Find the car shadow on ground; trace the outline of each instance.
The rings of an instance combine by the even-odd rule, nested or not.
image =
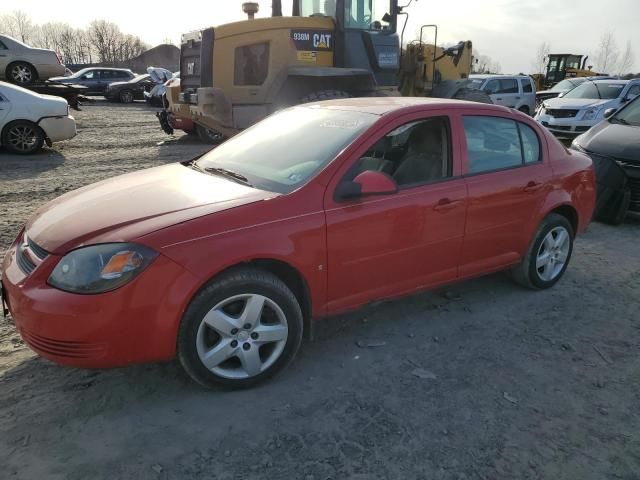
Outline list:
[[[0,181],[9,180],[16,180],[30,178],[55,169],[62,165],[66,159],[63,151],[58,150],[61,147],[52,148],[44,147],[38,152],[31,155],[19,155],[11,153],[4,148],[0,148]]]

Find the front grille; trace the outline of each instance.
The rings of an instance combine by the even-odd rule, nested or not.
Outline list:
[[[640,213],[640,162],[637,164],[633,164],[627,161],[618,160],[618,162],[623,168],[627,176],[627,187],[629,188],[631,195],[629,210],[635,213]]]
[[[32,273],[36,266],[24,253],[24,249],[21,245],[18,249],[16,257],[17,259],[17,263],[21,270],[27,275]]]
[[[546,109],[546,113],[551,116],[555,118],[572,118],[577,116],[578,110],[560,109]]]
[[[48,252],[41,247],[36,244],[32,239],[27,236],[27,243],[32,252],[41,260],[44,260],[49,254],[49,252]]]
[[[576,126],[575,131],[578,132],[584,132],[588,131],[591,127],[587,126]]]
[[[71,358],[98,358],[104,355],[107,346],[103,343],[92,343],[56,340],[21,330],[21,334],[23,338],[34,350],[55,356]]]

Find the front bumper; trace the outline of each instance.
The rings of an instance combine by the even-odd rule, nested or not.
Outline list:
[[[75,118],[69,115],[64,117],[49,117],[41,119],[38,124],[45,133],[47,139],[51,142],[56,142],[70,139],[76,136],[77,132]]]
[[[535,119],[549,130],[556,136],[566,138],[574,138],[584,133],[600,121],[599,119],[586,121],[584,120],[578,120],[574,117],[570,118],[556,118],[546,114],[536,114]]]
[[[60,364],[84,368],[106,368],[148,362],[170,360],[175,354],[177,331],[186,304],[197,287],[194,276],[163,255],[159,255],[151,265],[130,283],[114,291],[95,295],[83,295],[64,292],[51,287],[46,283],[51,272],[61,257],[38,250],[37,244],[30,248],[22,232],[4,257],[2,268],[2,283],[3,299],[22,338],[39,355]]]

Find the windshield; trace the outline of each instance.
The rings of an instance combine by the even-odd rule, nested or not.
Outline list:
[[[321,15],[333,17],[335,18],[336,14],[336,0],[300,0],[300,15],[304,17],[308,17],[314,15]]]
[[[614,118],[616,120],[620,120],[634,126],[640,126],[640,95],[612,117],[611,122]]]
[[[551,91],[567,91],[572,89],[584,82],[584,80],[574,79],[572,80],[564,80],[560,82],[551,88]]]
[[[475,89],[480,89],[484,81],[484,79],[479,79],[475,78],[477,79],[470,79],[467,83],[466,87],[468,88]]]
[[[198,160],[197,167],[201,169],[222,169],[236,173],[246,178],[249,183],[259,189],[283,193],[289,193],[305,183],[330,162],[350,143],[360,134],[378,119],[376,115],[359,112],[333,110],[315,107],[295,107],[278,112],[227,141]]]
[[[390,0],[345,0],[345,27],[350,29],[373,30],[390,30],[393,26],[383,20],[384,15],[391,13],[391,4]]]
[[[624,87],[624,84],[616,83],[605,83],[599,82],[597,83],[589,81],[577,87],[566,94],[565,94],[563,98],[594,99],[615,99],[620,95]]]

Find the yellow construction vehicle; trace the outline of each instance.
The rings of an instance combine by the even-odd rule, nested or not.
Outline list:
[[[532,75],[536,83],[537,90],[547,90],[566,78],[586,77],[604,75],[592,71],[591,66],[587,66],[588,56],[572,54],[551,54],[546,58],[547,64],[545,74],[539,73]]]
[[[402,52],[398,24],[399,15],[409,16],[396,0],[293,0],[291,17],[282,17],[280,0],[274,0],[272,6],[274,17],[255,19],[259,4],[251,2],[242,5],[248,20],[205,29],[182,35],[180,85],[167,88],[167,110],[172,114],[190,119],[196,124],[204,140],[216,142],[234,134],[281,108],[311,101],[343,97],[400,95],[419,96],[423,95],[474,99],[491,102],[485,94],[465,88],[464,80],[471,71],[471,42],[462,42],[448,49],[428,45],[420,39],[413,42]]]

